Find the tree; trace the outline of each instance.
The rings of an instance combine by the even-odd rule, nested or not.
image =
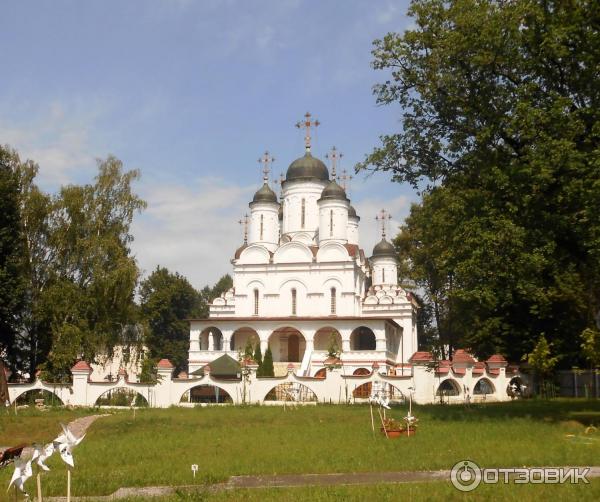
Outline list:
[[[134,295],[139,273],[135,259],[130,253],[130,245],[133,239],[130,229],[134,214],[144,209],[147,204],[132,192],[132,183],[140,177],[138,170],[124,172],[122,163],[110,155],[106,160],[98,160],[98,171],[93,184],[79,186],[73,185],[62,187],[59,196],[54,199],[49,220],[49,251],[51,258],[47,288],[42,294],[41,303],[43,315],[49,322],[52,334],[52,348],[43,367],[49,375],[66,377],[73,362],[80,357],[91,361],[99,354],[111,354],[114,346],[121,344],[134,332],[137,320]]]
[[[528,354],[524,357],[530,366],[535,370],[541,381],[540,386],[543,390],[545,379],[551,374],[560,357],[551,355],[551,344],[548,343],[543,333],[539,338],[532,352]]]
[[[202,308],[202,297],[184,277],[177,273],[172,273],[163,267],[157,267],[146,279],[141,282],[139,291],[141,315],[149,328],[145,338],[145,343],[149,350],[151,359],[167,358],[176,366],[177,370],[184,369],[187,365],[189,345],[189,323],[187,319],[198,316]]]
[[[261,376],[270,377],[274,376],[274,368],[273,363],[272,352],[269,345],[265,353],[261,370]]]
[[[20,322],[26,304],[23,254],[24,250],[22,229],[19,206],[20,196],[19,180],[17,171],[18,159],[15,153],[0,146],[0,357],[8,356],[8,363],[14,369],[18,364],[18,355],[15,349],[20,328]]]
[[[595,30],[600,14],[594,1],[568,2],[520,0],[509,2],[414,0],[409,10],[416,27],[402,34],[390,33],[374,43],[374,68],[392,72],[388,79],[374,88],[378,104],[402,104],[402,132],[381,137],[382,143],[357,168],[390,172],[395,181],[406,182],[424,193],[422,202],[412,208],[404,239],[413,278],[425,286],[426,298],[433,306],[441,339],[472,348],[481,357],[498,350],[515,359],[531,351],[541,331],[562,355],[565,366],[579,360],[578,347],[571,342],[584,328],[593,326],[593,316],[600,306],[600,188],[600,92],[594,68],[600,64],[600,43]]]
[[[259,341],[256,345],[253,356],[252,357],[255,362],[258,366],[258,372],[260,372],[263,361],[262,353],[260,343]]]
[[[585,358],[594,369],[600,367],[600,331],[592,328],[586,328],[581,335],[582,340],[581,347],[582,353]]]

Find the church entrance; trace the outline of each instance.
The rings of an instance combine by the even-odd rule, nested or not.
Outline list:
[[[271,349],[274,363],[301,363],[306,346],[305,340],[301,332],[295,328],[291,327],[282,327],[274,331],[269,338],[269,345]],[[287,371],[287,364],[282,365],[283,370]]]
[[[288,362],[300,362],[300,341],[298,335],[294,334],[290,334],[288,338]]]

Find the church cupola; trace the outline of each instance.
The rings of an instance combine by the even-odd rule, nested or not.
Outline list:
[[[349,244],[359,245],[359,224],[360,218],[357,214],[355,208],[350,204],[348,211],[348,215],[347,236]]]
[[[397,286],[397,253],[394,245],[386,239],[386,223],[392,217],[385,210],[381,210],[380,214],[376,218],[381,224],[382,239],[379,243],[375,245],[370,261],[372,268],[372,284],[375,286]]]
[[[249,205],[251,212],[250,221],[249,244],[261,244],[271,251],[275,250],[279,241],[279,205],[276,193],[269,187],[269,164],[275,160],[266,151],[259,161],[263,166],[263,185],[255,194],[252,201]]]
[[[293,161],[290,165],[286,173],[285,179],[282,184],[282,203],[283,207],[282,234],[290,238],[297,236],[306,242],[314,242],[318,228],[319,220],[317,201],[329,180],[329,173],[327,167],[322,161],[311,154],[311,129],[319,126],[319,121],[312,119],[308,112],[301,121],[295,125],[301,129],[305,129],[305,155]]]
[[[318,200],[319,214],[319,243],[333,241],[339,242],[345,244],[348,240],[347,235],[349,200],[344,189],[335,181],[336,171],[336,162],[341,156],[334,147],[328,157],[332,162],[332,179],[322,192],[321,196]]]

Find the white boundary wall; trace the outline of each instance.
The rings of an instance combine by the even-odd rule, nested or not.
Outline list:
[[[110,390],[127,389],[138,393],[146,399],[150,407],[163,408],[180,404],[185,393],[196,386],[205,385],[215,386],[227,392],[235,404],[249,403],[254,404],[263,404],[267,394],[278,385],[284,383],[296,383],[304,385],[313,392],[320,403],[341,403],[354,402],[353,391],[358,387],[369,382],[389,384],[407,398],[411,392],[415,404],[440,403],[440,398],[436,393],[441,383],[447,380],[454,380],[458,395],[444,397],[444,402],[455,403],[486,401],[508,401],[512,399],[507,392],[510,380],[521,375],[517,373],[506,374],[505,367],[498,367],[492,375],[488,370],[482,374],[473,375],[473,367],[467,367],[463,375],[452,372],[443,376],[437,374],[425,365],[414,365],[410,368],[405,368],[405,376],[388,376],[375,369],[368,375],[355,376],[345,374],[344,368],[334,368],[326,371],[326,378],[302,377],[289,370],[287,375],[282,377],[256,377],[255,370],[250,368],[247,379],[237,380],[226,380],[215,378],[206,373],[202,378],[172,379],[173,368],[158,367],[159,382],[155,384],[128,383],[126,376],[121,374],[116,382],[95,382],[89,380],[91,369],[72,369],[73,385],[47,383],[40,380],[26,384],[8,384],[11,403],[29,390],[45,390],[55,394],[67,406],[94,406],[99,397]],[[491,384],[493,392],[485,395],[478,395],[473,392],[478,381],[485,379]]]

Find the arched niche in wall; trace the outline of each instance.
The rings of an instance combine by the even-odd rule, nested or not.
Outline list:
[[[350,257],[347,250],[344,246],[339,243],[335,242],[329,242],[321,245],[318,250],[316,258],[317,262],[326,262],[349,261]]]
[[[264,246],[260,245],[253,244],[244,249],[241,254],[239,259],[237,261],[238,264],[260,264],[269,263],[270,259],[270,253]]]
[[[312,251],[304,243],[293,241],[280,246],[275,253],[273,259],[273,263],[310,263],[313,259]]]

